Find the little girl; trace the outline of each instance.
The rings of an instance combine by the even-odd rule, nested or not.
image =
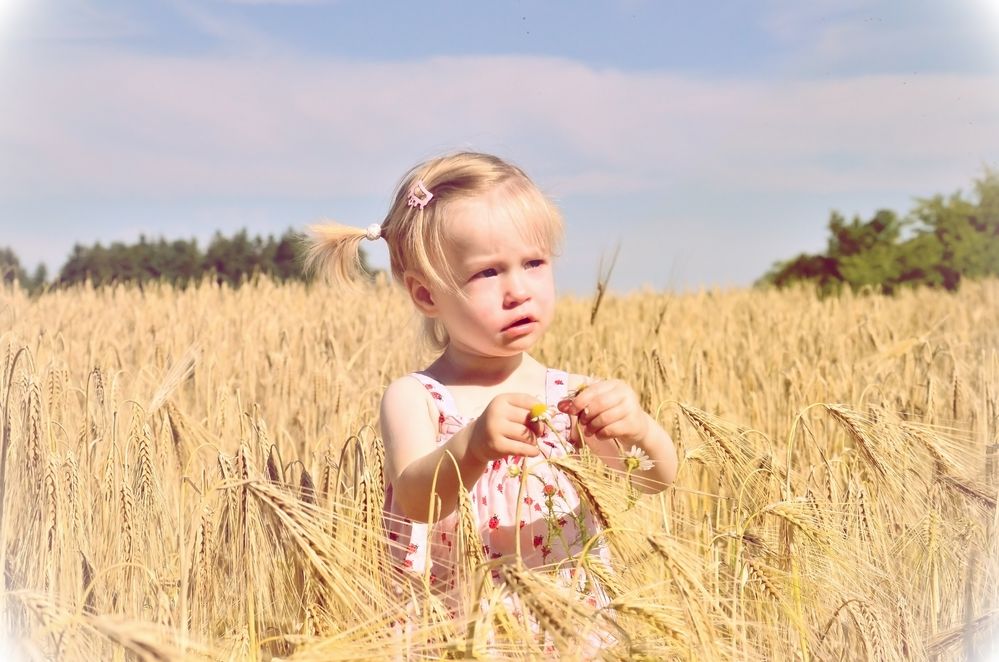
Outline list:
[[[387,241],[393,275],[425,319],[425,331],[441,355],[425,369],[394,380],[381,400],[380,424],[385,450],[386,526],[398,567],[426,575],[444,594],[453,593],[458,560],[454,556],[460,527],[457,506],[462,485],[468,492],[485,559],[519,555],[526,567],[555,566],[579,553],[596,528],[568,478],[547,460],[575,453],[582,442],[612,467],[627,469],[638,489],[655,493],[673,481],[678,461],[672,441],[660,425],[642,410],[634,390],[620,380],[591,381],[543,365],[528,353],[553,321],[555,298],[552,264],[563,232],[561,215],[520,169],[496,157],[477,153],[457,153],[428,161],[411,170],[401,183],[385,220],[364,230],[337,225],[315,226],[308,264],[343,280],[359,274],[358,246],[363,239]],[[587,388],[570,392],[569,384],[585,383]]]

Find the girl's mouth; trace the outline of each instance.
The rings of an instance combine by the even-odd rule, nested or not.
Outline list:
[[[526,316],[517,320],[503,328],[503,331],[506,331],[529,325],[535,322],[534,318]]]

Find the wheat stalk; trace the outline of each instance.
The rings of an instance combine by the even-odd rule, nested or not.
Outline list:
[[[30,475],[37,475],[41,465],[42,441],[40,392],[37,384],[32,383],[28,390],[27,399],[28,419],[25,443],[25,458],[27,462],[27,470]]]
[[[904,291],[893,297],[846,294],[819,300],[806,292],[734,291],[662,295],[603,293],[601,325],[588,325],[592,300],[561,299],[558,317],[531,356],[577,375],[621,378],[636,390],[640,404],[678,403],[665,419],[682,459],[675,485],[662,495],[629,499],[624,478],[610,473],[585,448],[556,468],[570,481],[582,504],[577,514],[597,522],[605,553],[567,559],[610,596],[610,606],[566,608],[580,591],[542,570],[514,566],[526,578],[493,584],[490,573],[502,563],[473,554],[454,559],[476,572],[451,595],[408,578],[392,563],[382,522],[384,449],[374,428],[384,384],[435,358],[418,346],[405,293],[377,284],[362,297],[263,280],[235,289],[211,283],[174,287],[57,288],[35,298],[0,289],[0,433],[0,560],[7,590],[0,598],[12,640],[38,659],[134,659],[157,652],[127,648],[87,625],[87,617],[113,617],[182,656],[189,632],[210,641],[217,658],[311,660],[445,657],[472,653],[489,658],[547,659],[550,644],[565,658],[630,656],[634,659],[947,659],[986,653],[999,579],[994,567],[970,559],[995,559],[999,358],[995,350],[999,282],[963,283],[960,292]],[[167,375],[195,336],[204,349],[194,371],[178,382]],[[518,591],[539,604],[543,619],[561,619],[547,633]],[[789,439],[787,462],[774,463],[776,439]],[[853,595],[839,610],[830,620],[831,597]],[[475,503],[462,526],[472,532]],[[268,315],[247,314],[267,301]]]

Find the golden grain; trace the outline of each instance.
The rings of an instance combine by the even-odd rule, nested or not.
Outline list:
[[[210,650],[215,659],[370,659],[386,653],[436,659],[470,652],[496,658],[543,659],[550,643],[565,660],[594,656],[594,634],[605,658],[713,660],[820,659],[952,660],[971,649],[986,659],[999,608],[999,567],[967,560],[995,558],[999,462],[999,318],[997,281],[962,284],[961,292],[906,291],[893,298],[850,294],[821,300],[804,291],[742,291],[616,296],[604,290],[593,325],[589,300],[560,299],[558,319],[535,353],[539,361],[580,374],[623,378],[670,431],[682,457],[675,486],[660,496],[640,496],[590,455],[558,463],[603,529],[608,558],[571,559],[610,599],[594,608],[544,572],[485,558],[468,496],[458,502],[464,577],[486,580],[455,604],[421,581],[410,582],[391,563],[381,523],[385,457],[375,429],[380,391],[394,378],[427,363],[405,295],[381,282],[359,295],[260,279],[236,290],[208,282],[181,291],[165,286],[55,289],[32,301],[18,290],[0,290],[14,322],[0,334],[3,441],[9,462],[3,479],[2,546],[12,641],[39,659],[190,659]],[[266,300],[273,314],[251,315]]]

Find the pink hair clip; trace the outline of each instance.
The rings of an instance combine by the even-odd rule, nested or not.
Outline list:
[[[434,196],[425,186],[422,180],[418,180],[411,189],[408,196],[407,203],[408,207],[419,207],[422,211]]]

